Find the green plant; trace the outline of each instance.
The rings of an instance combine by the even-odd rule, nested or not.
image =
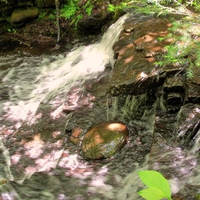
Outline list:
[[[17,30],[13,28],[9,28],[6,30],[10,33],[16,33],[17,31]]]
[[[49,14],[48,18],[51,20],[55,20],[56,18],[55,14],[51,13],[52,14]]]
[[[199,20],[198,16],[194,11],[200,11],[200,0],[125,0],[115,5],[111,4],[108,5],[108,9],[110,12],[114,12],[116,17],[119,10],[134,9],[135,13],[136,12],[147,14],[161,15],[174,14],[178,14],[183,18],[179,20],[175,19],[172,19],[172,26],[169,30],[168,38],[159,38],[160,41],[171,38],[171,44],[165,47],[166,53],[162,55],[161,59],[154,64],[161,66],[172,65],[181,66],[186,72],[186,78],[191,79],[194,75],[195,68],[200,67],[200,33],[199,28],[197,24],[199,24]],[[193,7],[192,11],[187,7]]]
[[[118,10],[122,10],[128,8],[132,7],[131,6],[131,4],[129,7],[129,4],[125,2],[120,2],[120,3],[116,5],[112,4],[109,4],[107,10],[108,8],[108,11],[112,12],[116,12]]]
[[[187,15],[185,14],[189,15],[192,13],[187,9],[187,5],[188,5],[190,1],[185,3],[182,3],[181,0],[125,0],[115,5],[113,4],[109,4],[108,6],[108,10],[112,12],[116,12],[119,10],[135,9],[133,10],[136,12],[148,14],[165,15],[168,13],[180,14]],[[197,8],[198,6],[198,4],[192,3],[189,4]],[[199,0],[195,0],[197,1]]]
[[[187,8],[189,7],[193,7],[193,10],[198,12],[199,10],[200,12],[200,0],[124,0],[122,1],[117,1],[120,3],[114,4],[109,4],[108,6],[108,10],[112,12],[115,12],[119,10],[124,10],[131,9],[133,8],[135,12],[143,13],[148,14],[165,15],[171,13],[176,14],[180,14],[190,16],[194,15],[193,11]]]
[[[41,12],[38,17],[39,20],[49,19],[50,20],[55,20],[56,19],[56,15],[55,12],[53,13],[48,14],[47,12]]]
[[[42,20],[43,19],[44,19],[47,13],[45,12],[41,12],[39,15],[38,19]]]
[[[61,10],[61,16],[71,20],[70,25],[71,27],[73,24],[76,30],[78,25],[79,20],[83,18],[84,15],[91,15],[93,8],[94,5],[92,4],[91,0],[87,1],[86,4],[80,4],[80,0],[69,0],[68,4],[64,5],[64,6]]]
[[[192,17],[185,17],[180,20],[174,20],[172,23],[172,27],[168,29],[170,30],[168,36],[164,39],[169,39],[172,41],[171,44],[165,47],[166,51],[166,53],[162,55],[162,57],[159,61],[155,62],[156,65],[163,66],[172,64],[181,66],[186,69],[186,77],[190,79],[193,77],[195,68],[200,67],[200,40],[199,42],[200,35],[200,31],[196,24],[197,20],[195,17],[191,18]]]
[[[196,196],[196,200],[200,200],[200,194],[197,194]]]
[[[138,194],[147,200],[160,200],[164,198],[168,200],[171,200],[171,191],[169,183],[163,176],[163,175],[156,171],[150,170],[139,171],[138,174],[139,176],[142,181],[148,188],[144,189],[139,191]]]
[[[91,3],[91,1],[90,0],[88,1],[87,2],[84,6],[85,12],[88,14],[86,15],[91,15],[92,14],[93,6]]]

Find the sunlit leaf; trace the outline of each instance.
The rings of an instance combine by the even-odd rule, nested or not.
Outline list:
[[[169,199],[159,188],[155,187],[149,187],[149,188],[139,191],[138,194],[147,200],[160,200],[166,197]]]
[[[171,191],[169,183],[163,176],[163,175],[156,171],[150,170],[146,170],[138,172],[140,178],[145,185],[149,187],[154,187],[158,189],[164,193],[166,198],[167,196],[170,200],[171,198]]]
[[[107,9],[109,10],[107,11],[114,12],[115,10],[115,6],[113,4],[109,4]]]

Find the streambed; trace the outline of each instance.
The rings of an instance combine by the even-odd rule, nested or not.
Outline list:
[[[171,113],[162,110],[160,104],[161,98],[157,98],[153,95],[144,94],[136,97],[132,95],[119,95],[115,97],[106,94],[112,74],[112,60],[107,54],[113,55],[110,43],[110,38],[113,34],[113,28],[109,34],[98,47],[98,43],[88,47],[81,47],[71,53],[69,58],[64,54],[53,56],[22,56],[16,55],[0,58],[1,70],[0,74],[1,82],[0,104],[1,108],[0,146],[1,150],[0,161],[0,178],[7,183],[0,185],[1,199],[39,199],[43,200],[52,199],[80,200],[89,199],[93,200],[106,199],[114,199],[125,200],[140,199],[136,192],[143,187],[137,175],[137,170],[150,168],[162,172],[171,182],[174,192],[178,192],[173,199],[194,199],[199,192],[199,169],[198,140],[193,141],[186,149],[184,142],[176,137],[177,123],[177,113]],[[112,158],[98,161],[87,161],[82,158],[80,145],[76,146],[71,143],[69,139],[74,128],[81,128],[84,132],[93,124],[108,120],[118,120],[123,122],[128,126],[130,133],[129,141],[122,151]],[[86,69],[86,76],[84,73],[78,76],[79,69],[77,64],[81,65],[82,60],[79,56],[84,50],[87,54],[85,61],[91,59],[91,66],[98,65],[98,59],[94,60],[96,53],[100,61],[100,67]],[[196,110],[189,115],[199,115],[199,105],[191,104],[191,110]],[[183,123],[179,117],[180,128]],[[67,63],[73,63],[69,69]],[[116,32],[120,34],[121,27]],[[103,70],[108,63],[108,69]],[[198,129],[195,133],[198,139]],[[193,124],[199,122],[189,121]],[[117,23],[122,23],[125,18]]]

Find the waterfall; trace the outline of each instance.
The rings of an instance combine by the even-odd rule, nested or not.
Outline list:
[[[0,99],[0,120],[2,125],[0,127],[0,148],[3,152],[0,158],[2,165],[0,165],[0,181],[5,180],[9,182],[0,187],[0,198],[7,199],[21,199],[22,188],[27,187],[23,184],[25,180],[31,179],[32,175],[38,171],[42,171],[43,165],[46,166],[42,161],[43,158],[47,163],[51,163],[51,168],[55,167],[58,163],[57,158],[64,151],[64,147],[60,150],[52,146],[46,156],[41,155],[41,160],[35,159],[37,154],[49,148],[47,143],[36,144],[36,148],[42,148],[32,153],[34,158],[40,166],[36,168],[33,163],[23,163],[23,173],[19,172],[21,178],[16,178],[17,174],[12,167],[18,169],[18,161],[22,163],[20,158],[24,157],[30,161],[33,160],[29,154],[34,149],[33,146],[29,149],[29,145],[20,144],[22,148],[16,148],[12,151],[13,146],[9,147],[7,136],[15,140],[17,133],[26,135],[33,133],[34,125],[39,121],[45,123],[42,118],[44,114],[37,111],[42,107],[49,107],[43,111],[46,112],[58,111],[63,112],[61,108],[69,90],[76,85],[81,86],[84,81],[97,76],[99,72],[103,72],[107,64],[113,66],[114,62],[113,53],[113,46],[123,28],[123,22],[129,17],[128,13],[117,20],[106,32],[99,43],[79,47],[66,54],[54,55],[29,56],[13,55],[4,57],[0,55],[0,78],[1,82],[0,87],[1,94]],[[45,191],[40,194],[40,199],[54,196],[51,192]],[[31,189],[23,189],[27,193],[24,195],[30,195],[35,192]],[[72,157],[78,157],[73,155],[68,158],[72,166]],[[78,160],[74,160],[77,166],[81,166]],[[52,161],[49,161],[49,154],[55,155],[51,157]],[[26,124],[30,125],[27,132],[26,131]],[[14,189],[13,183],[18,188]],[[22,153],[17,151],[23,149]],[[49,119],[52,116],[48,115]]]
[[[87,46],[82,46],[74,50],[68,54],[63,58],[54,62],[49,65],[45,66],[45,72],[41,74],[39,78],[38,77],[39,82],[37,86],[37,89],[32,92],[32,97],[38,94],[44,94],[41,100],[43,101],[47,101],[53,97],[54,97],[59,93],[65,92],[69,90],[74,84],[80,83],[85,80],[93,77],[104,70],[106,65],[114,63],[113,56],[113,52],[112,48],[115,42],[118,38],[120,33],[123,28],[124,21],[128,18],[129,14],[126,14],[119,19],[116,23],[111,26],[103,36],[100,43],[94,44]]]
[[[126,14],[117,20],[114,24],[110,26],[106,33],[103,35],[102,40],[98,43],[85,46],[81,46],[73,50],[65,56],[65,55],[54,56],[50,58],[48,57],[26,57],[17,59],[13,62],[13,58],[1,58],[2,66],[12,65],[13,67],[0,72],[4,86],[11,88],[9,92],[9,100],[0,106],[5,113],[7,118],[14,121],[29,121],[29,123],[33,123],[35,121],[34,117],[41,103],[48,104],[55,108],[62,106],[63,100],[70,88],[76,85],[80,85],[87,79],[94,78],[98,73],[103,71],[108,63],[113,66],[114,63],[112,46],[118,38],[123,26],[124,21],[130,16]],[[20,116],[17,114],[20,112]]]

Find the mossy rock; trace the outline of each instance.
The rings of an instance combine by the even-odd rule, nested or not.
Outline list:
[[[11,23],[14,24],[22,24],[33,18],[36,18],[38,15],[38,8],[36,7],[31,7],[29,8],[25,8],[15,9],[12,13],[10,20]]]
[[[82,142],[82,147],[83,157],[86,159],[98,159],[107,158],[113,156],[123,148],[127,142],[128,138],[128,133],[129,135],[128,129],[125,124],[118,122],[103,122],[98,124],[91,127],[86,133]]]

